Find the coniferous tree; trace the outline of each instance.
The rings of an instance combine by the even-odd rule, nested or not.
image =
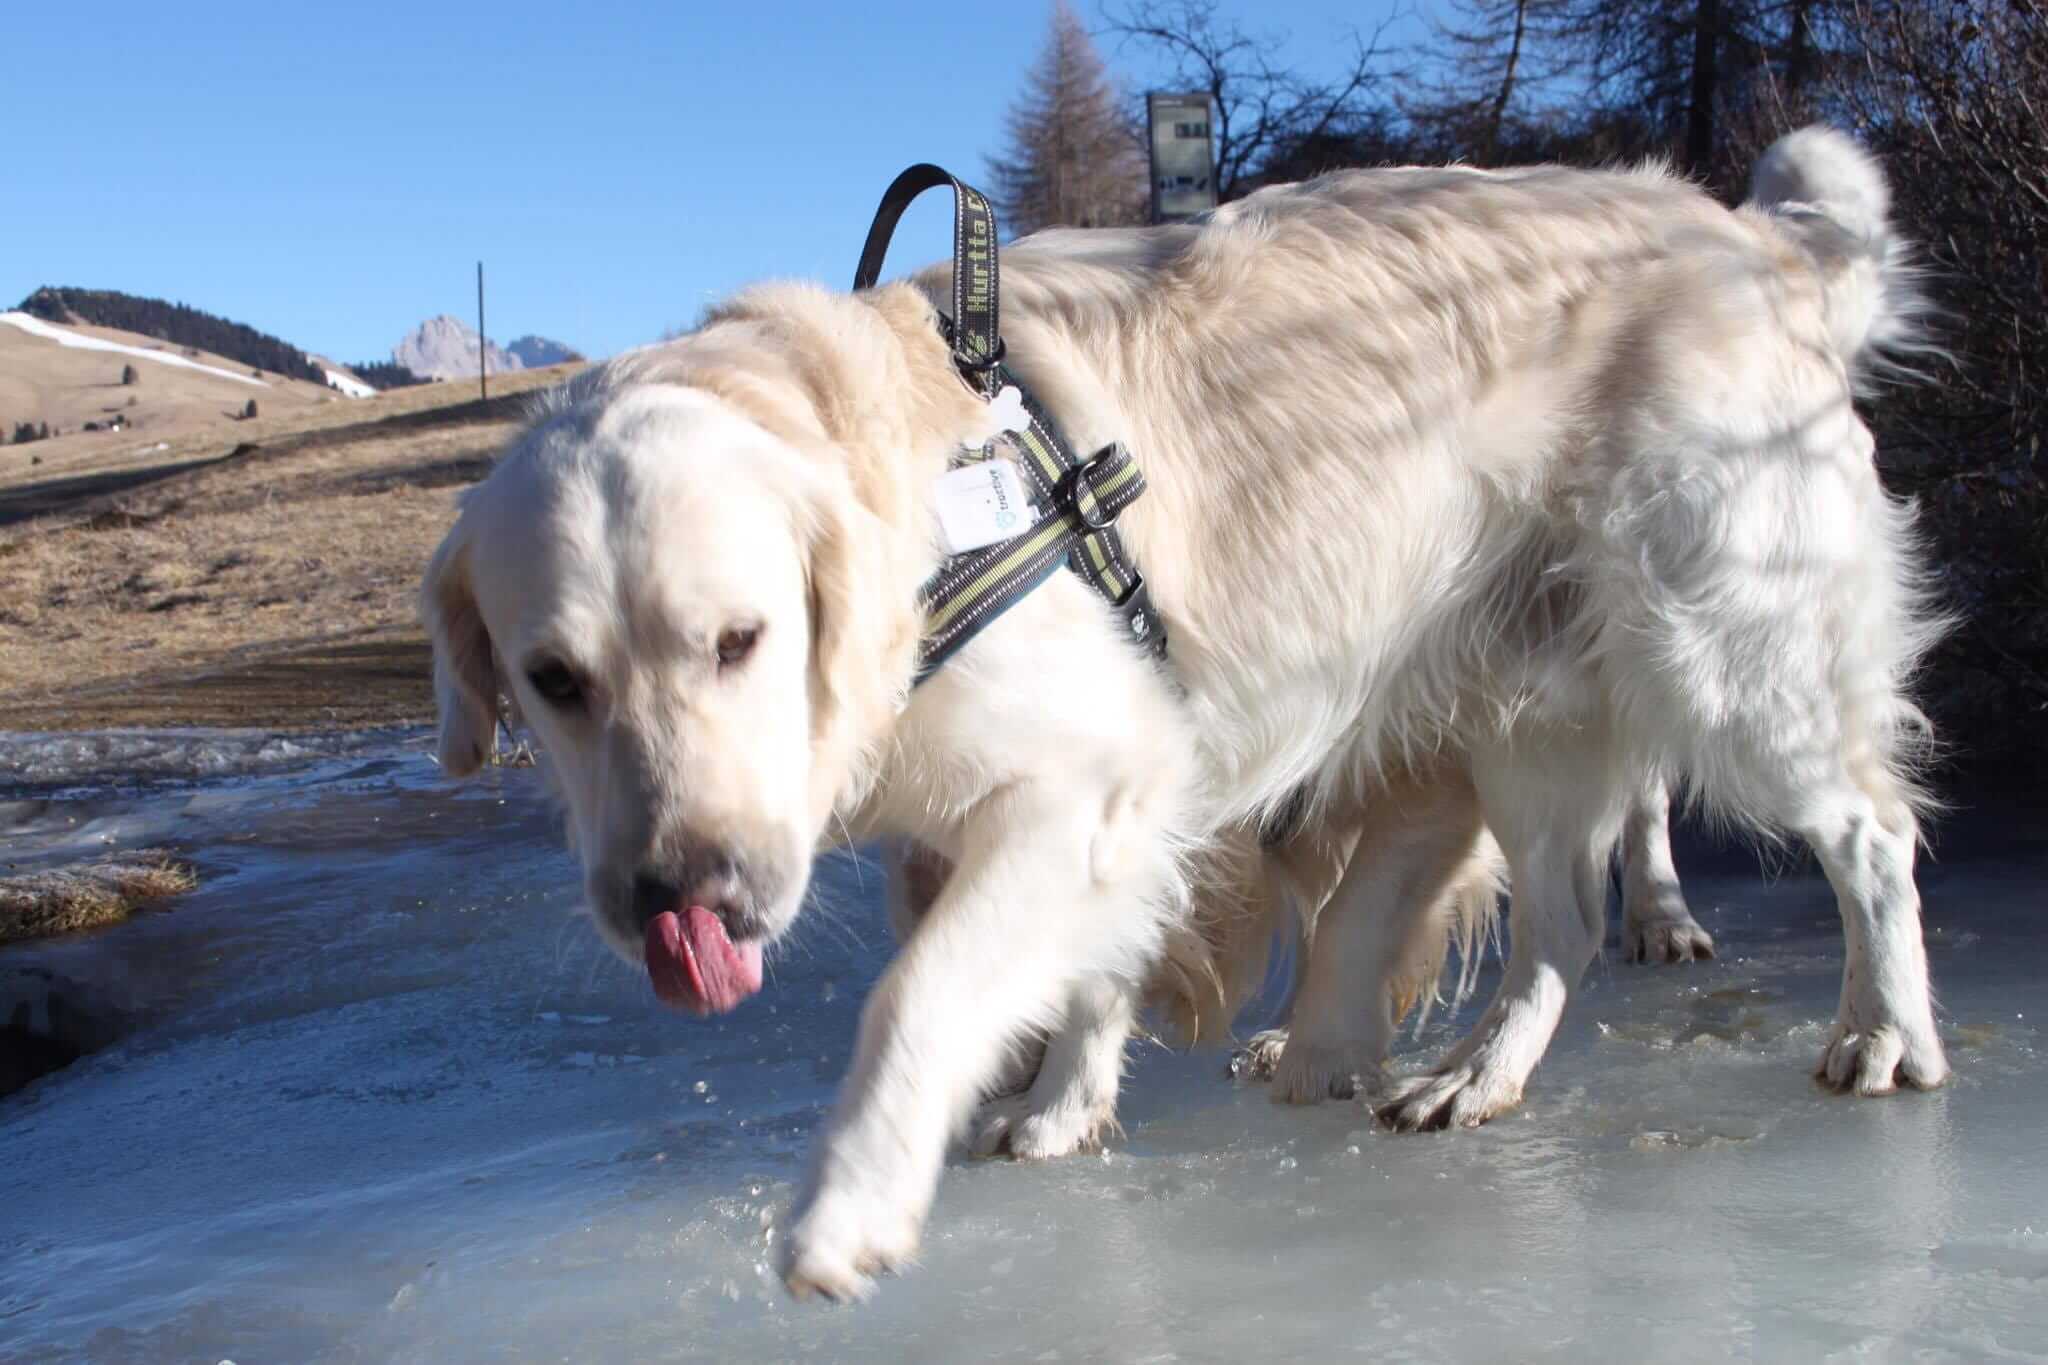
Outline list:
[[[1087,227],[1125,225],[1144,221],[1148,207],[1146,160],[1137,130],[1124,112],[1091,38],[1064,0],[1054,0],[1048,40],[1008,118],[1008,146],[1004,156],[989,161],[990,195],[1005,225],[1017,235],[1056,225]]]

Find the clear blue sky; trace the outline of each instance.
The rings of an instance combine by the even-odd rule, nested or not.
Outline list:
[[[0,23],[8,78],[0,90],[0,157],[10,189],[0,215],[0,308],[46,283],[105,288],[181,301],[255,326],[343,362],[380,358],[420,319],[443,311],[473,317],[473,262],[486,261],[492,336],[549,335],[601,356],[655,338],[746,281],[778,275],[847,282],[879,192],[903,165],[931,159],[973,180],[1000,143],[1002,116],[1044,38],[1047,8],[1037,3],[841,3],[473,4],[108,3],[16,0]],[[1371,28],[1394,1],[1238,0],[1229,6],[1257,27],[1289,33],[1288,56],[1310,72],[1350,26]],[[907,217],[889,261],[892,273],[943,252],[944,212],[932,202]],[[1110,67],[1140,89],[1158,74],[1104,42]],[[1094,0],[1076,0],[1084,21],[1100,26]]]

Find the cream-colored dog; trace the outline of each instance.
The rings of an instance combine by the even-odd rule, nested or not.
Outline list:
[[[1906,337],[1912,309],[1878,171],[1846,138],[1808,129],[1771,149],[1748,205],[1730,212],[1662,172],[1406,170],[1345,174],[1263,191],[1189,226],[1041,234],[1005,250],[1002,306],[1011,363],[1084,451],[1123,440],[1152,485],[1121,523],[1172,635],[1165,669],[1136,652],[1080,579],[1059,573],[913,692],[919,588],[940,561],[927,491],[959,451],[990,434],[987,407],[957,378],[933,318],[945,271],[851,296],[791,285],[744,293],[693,335],[576,380],[470,497],[428,571],[423,606],[436,643],[442,763],[460,775],[487,755],[502,690],[535,728],[566,801],[595,925],[677,1005],[723,1011],[759,988],[763,953],[799,915],[814,850],[838,837],[906,836],[952,868],[866,1005],[855,1061],[781,1244],[792,1289],[850,1296],[914,1252],[947,1146],[1021,1038],[1055,1033],[1037,1081],[1007,1117],[1053,1151],[1099,1120],[1140,987],[1162,963],[1196,957],[1191,876],[1306,788],[1314,862],[1336,879],[1305,969],[1333,983],[1303,1084],[1383,1048],[1378,1008],[1342,1011],[1358,963],[1397,973],[1415,928],[1496,840],[1512,880],[1511,948],[1499,993],[1467,1042],[1388,1098],[1401,1125],[1478,1122],[1516,1103],[1602,933],[1606,863],[1632,792],[1678,778],[1727,815],[1810,841],[1840,897],[1848,963],[1823,1075],[1864,1095],[1943,1079],[1914,890],[1915,796],[1903,764],[1919,726],[1900,689],[1932,632],[1914,586],[1906,513],[1883,493],[1851,395],[1865,359]]]

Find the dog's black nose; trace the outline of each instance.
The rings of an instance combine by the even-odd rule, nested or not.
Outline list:
[[[654,875],[642,874],[634,879],[632,890],[632,911],[636,928],[643,933],[656,917],[666,911],[675,911],[679,914],[687,908],[681,887],[676,883]]]
[[[692,846],[676,857],[644,865],[632,881],[631,904],[635,926],[642,934],[654,918],[668,910],[681,914],[693,906],[701,906],[720,916],[733,938],[757,936],[761,929],[752,908],[751,895],[734,857],[718,849]]]

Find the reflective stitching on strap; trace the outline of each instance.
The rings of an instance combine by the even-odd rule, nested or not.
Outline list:
[[[950,185],[954,195],[953,316],[938,319],[961,380],[985,398],[1009,384],[1019,391],[1029,420],[1025,430],[995,441],[970,458],[988,458],[1001,443],[1022,454],[1018,467],[1045,515],[1021,536],[949,559],[919,593],[928,615],[916,681],[921,682],[974,635],[1043,581],[1062,560],[1113,607],[1131,638],[1156,657],[1164,657],[1167,635],[1140,574],[1128,558],[1114,524],[1119,513],[1145,491],[1144,475],[1121,444],[1110,445],[1084,461],[1076,456],[1050,415],[1005,364],[999,323],[1000,289],[997,221],[984,195],[935,165],[920,163],[905,170],[884,192],[853,280],[856,291],[875,286],[893,231],[909,203],[928,189]]]

